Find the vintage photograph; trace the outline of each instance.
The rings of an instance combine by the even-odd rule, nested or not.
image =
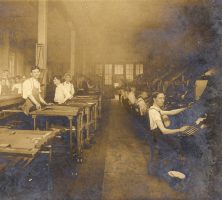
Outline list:
[[[222,41],[222,0],[0,0],[0,200],[222,200]]]

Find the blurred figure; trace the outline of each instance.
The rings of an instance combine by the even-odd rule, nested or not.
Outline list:
[[[146,91],[142,91],[138,98],[136,102],[137,107],[138,105],[140,116],[145,116],[147,113],[148,106],[147,105],[146,101],[145,101],[148,97],[148,93]]]
[[[9,72],[6,68],[2,73],[2,79],[5,79],[5,84],[9,87],[10,87],[9,74]]]
[[[0,86],[1,84],[1,95],[8,95],[9,94],[11,90],[10,89],[9,84],[7,84],[8,82],[8,80],[4,78],[2,78],[1,81]]]
[[[64,79],[65,81],[63,83],[64,88],[67,90],[70,95],[71,99],[74,95],[75,91],[74,86],[71,82],[72,78],[71,74],[67,73],[64,75]]]
[[[12,86],[12,92],[15,94],[22,94],[22,82],[21,75],[20,77],[19,75],[15,77],[15,82]]]
[[[136,88],[135,87],[131,87],[130,90],[129,94],[128,95],[129,105],[134,105],[136,102],[136,95],[135,97]]]

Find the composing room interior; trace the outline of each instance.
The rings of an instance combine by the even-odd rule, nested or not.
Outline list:
[[[222,49],[222,0],[40,0],[0,0],[0,200],[173,200],[222,199],[221,158],[222,143],[221,129],[221,104],[222,100],[221,81]]]

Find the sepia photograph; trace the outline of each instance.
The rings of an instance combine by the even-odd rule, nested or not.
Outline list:
[[[222,41],[222,0],[0,0],[0,200],[222,200]]]

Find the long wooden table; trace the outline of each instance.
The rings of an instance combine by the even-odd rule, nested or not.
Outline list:
[[[83,118],[83,109],[80,107],[62,106],[58,106],[54,105],[52,106],[48,106],[40,110],[37,110],[30,113],[34,121],[34,130],[36,130],[36,126],[37,126],[36,122],[36,118],[39,116],[52,117],[60,116],[65,117],[67,117],[69,121],[70,137],[70,148],[71,156],[75,155],[74,154],[73,134],[73,120],[75,116],[77,118],[76,133],[77,142],[76,149],[77,161],[82,160],[82,142]]]
[[[90,126],[92,125],[94,126],[94,130],[96,130],[97,122],[97,108],[96,103],[88,102],[77,102],[74,100],[69,100],[66,104],[67,106],[78,107],[83,108],[84,109],[84,113],[86,117],[86,122],[84,124],[86,131],[86,144],[89,144],[91,139],[90,136]]]
[[[96,103],[97,105],[98,112],[97,117],[100,118],[101,118],[102,104],[102,99],[101,95],[87,95],[83,96],[77,96],[73,97],[72,101],[73,100],[77,102],[89,102]]]
[[[4,107],[18,104],[22,103],[24,101],[21,96],[22,95],[3,95],[5,96],[0,96],[0,107]]]
[[[47,131],[21,130],[16,130],[4,128],[0,128],[0,174],[1,178],[4,177],[0,183],[0,191],[6,193],[10,194],[11,186],[15,186],[19,189],[22,185],[21,183],[25,180],[24,178],[28,175],[31,169],[31,165],[30,165],[39,154],[48,154],[48,167],[50,171],[50,167],[52,152],[52,148],[51,141],[59,134],[59,130]],[[48,179],[48,187],[52,186],[51,182],[51,178],[49,174]]]
[[[34,157],[41,149],[43,145],[45,145],[47,142],[58,134],[58,131],[54,130],[54,131],[24,130],[16,130],[4,128],[0,128],[0,153],[10,154],[16,154]]]

